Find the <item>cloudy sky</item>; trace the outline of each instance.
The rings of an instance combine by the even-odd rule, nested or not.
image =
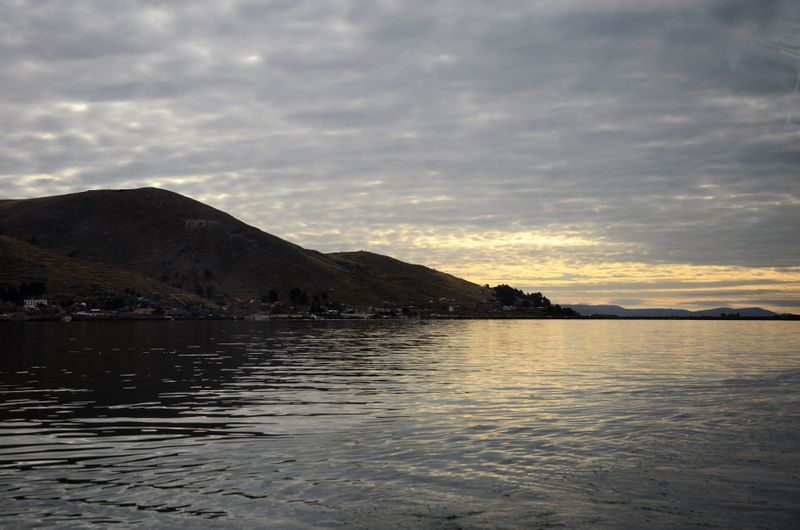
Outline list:
[[[633,0],[423,1],[42,1],[0,0],[0,197],[21,198],[100,188],[165,187],[208,203],[280,237],[320,251],[365,249],[432,266],[480,283],[504,283],[542,292],[558,302],[618,303],[630,307],[663,306],[698,308],[731,305],[800,312],[800,163],[800,3],[792,1]]]

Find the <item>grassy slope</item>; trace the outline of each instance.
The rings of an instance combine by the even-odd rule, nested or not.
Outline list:
[[[106,263],[158,279],[187,290],[212,287],[216,295],[245,297],[263,294],[270,288],[287,290],[296,285],[313,292],[341,287],[335,267],[323,257],[245,224],[225,213],[174,193],[155,189],[95,191],[0,204],[0,231],[24,240],[35,240],[37,245],[71,257]]]
[[[390,257],[360,250],[359,252],[341,252],[327,255],[348,269],[353,278],[359,278],[363,281],[367,281],[370,288],[389,299],[396,299],[419,303],[442,298],[454,299],[463,304],[479,304],[485,302],[490,295],[487,289],[457,277],[420,265],[409,264]]]
[[[35,241],[37,246],[73,258],[107,264],[168,283],[181,289],[228,297],[256,298],[274,288],[285,298],[292,287],[300,287],[310,294],[329,292],[329,299],[348,303],[419,302],[446,296],[467,304],[486,297],[479,286],[432,270],[369,253],[343,253],[327,255],[305,249],[248,225],[219,210],[172,192],[151,188],[130,190],[102,190],[33,199],[0,201],[0,232],[27,241]]]
[[[54,300],[74,300],[108,295],[121,296],[128,289],[147,297],[154,292],[159,292],[166,298],[175,295],[190,303],[203,302],[207,305],[214,305],[189,293],[184,292],[150,278],[100,263],[85,262],[36,247],[28,243],[6,236],[0,235],[0,285],[17,286],[22,282],[32,282],[39,281],[45,283],[47,291],[42,297]]]

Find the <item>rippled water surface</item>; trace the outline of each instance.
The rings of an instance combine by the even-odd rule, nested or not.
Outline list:
[[[658,321],[531,321],[295,322],[177,321],[145,322],[0,323],[0,527],[149,526],[163,528],[305,528],[310,526],[357,528],[632,528],[647,527],[800,528],[800,322]]]

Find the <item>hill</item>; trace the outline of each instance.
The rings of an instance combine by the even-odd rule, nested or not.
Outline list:
[[[485,288],[445,273],[420,265],[414,265],[386,256],[364,251],[344,252],[327,254],[333,261],[347,270],[350,277],[353,281],[365,282],[364,287],[385,300],[391,300],[423,302],[443,298],[465,304],[481,304],[487,301],[489,294]]]
[[[285,300],[292,289],[299,288],[309,296],[324,295],[328,300],[353,304],[425,302],[432,298],[450,297],[461,303],[471,303],[487,298],[480,286],[433,270],[374,254],[367,258],[348,253],[328,255],[309,250],[248,225],[217,209],[170,191],[152,188],[128,190],[99,190],[41,198],[0,201],[0,232],[46,251],[86,263],[103,263],[210,299],[247,298],[258,299],[273,289]]]

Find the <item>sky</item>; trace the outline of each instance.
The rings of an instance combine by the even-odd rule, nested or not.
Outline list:
[[[0,1],[0,198],[23,198],[105,188],[162,187],[201,200],[277,236],[319,251],[368,250],[431,266],[482,284],[507,283],[528,291],[540,291],[558,303],[613,303],[631,307],[760,307],[800,313],[800,98],[800,1],[738,0],[364,1]]]

